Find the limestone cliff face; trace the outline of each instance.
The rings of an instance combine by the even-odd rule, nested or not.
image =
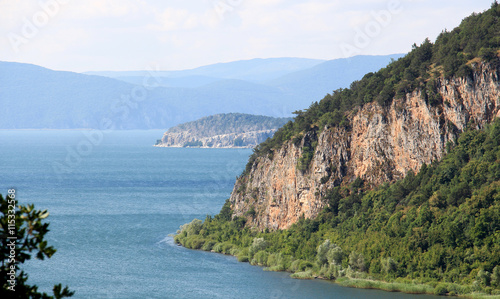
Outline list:
[[[194,147],[217,148],[252,148],[266,140],[267,138],[272,137],[276,130],[275,128],[270,130],[250,131],[251,132],[223,134],[205,137],[201,137],[194,133],[189,131],[177,132],[169,132],[165,133],[160,143],[155,146],[160,147]]]
[[[313,218],[322,210],[326,203],[322,200],[328,189],[343,183],[348,183],[358,177],[373,185],[402,178],[411,170],[417,172],[423,163],[430,163],[434,160],[442,158],[445,153],[447,142],[452,141],[468,126],[481,127],[500,115],[500,93],[499,68],[478,63],[473,66],[473,76],[468,78],[437,79],[437,90],[442,96],[441,102],[433,107],[427,104],[421,91],[417,90],[403,98],[395,98],[390,107],[383,108],[374,102],[365,105],[348,116],[351,125],[349,130],[336,127],[323,129],[316,138],[318,142],[309,169],[303,172],[296,168],[305,144],[310,143],[313,136],[306,134],[300,144],[296,145],[291,141],[286,142],[272,157],[260,157],[253,164],[250,172],[237,180],[230,201],[236,216],[244,216],[248,218],[248,225],[262,229],[285,229],[297,221],[302,214],[307,218]],[[248,212],[254,209],[255,217]]]

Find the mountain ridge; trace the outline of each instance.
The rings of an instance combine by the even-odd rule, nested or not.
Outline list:
[[[295,71],[309,68],[326,61],[319,59],[314,59],[290,57],[283,57],[281,58],[257,58],[246,60],[241,60],[230,62],[217,63],[184,70],[163,71],[159,70],[149,71],[96,71],[84,72],[84,74],[89,74],[115,78],[117,77],[138,76],[145,76],[153,72],[162,77],[178,78],[188,76],[205,76],[223,79],[235,79],[253,81],[265,81]]]
[[[237,112],[278,117],[289,117],[291,113],[309,102],[309,98],[293,92],[286,92],[275,86],[237,79],[227,79],[221,80],[204,77],[188,82],[190,78],[176,78],[171,87],[160,86],[163,81],[157,82],[154,74],[149,73],[143,78],[132,79],[137,85],[106,77],[51,70],[46,68],[7,62],[0,62],[0,103],[4,109],[0,113],[0,129],[69,129],[74,128],[103,129],[102,123],[112,124],[111,129],[162,129],[213,114]],[[325,87],[323,95],[345,83],[332,82],[331,88]],[[352,73],[352,81],[362,75]],[[295,85],[301,86],[300,79]],[[339,72],[333,69],[329,72]]]

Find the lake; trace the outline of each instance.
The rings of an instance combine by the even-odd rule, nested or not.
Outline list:
[[[204,219],[207,214],[216,214],[230,194],[236,177],[243,171],[251,149],[203,149],[157,148],[152,146],[164,131],[125,131],[103,132],[30,130],[0,131],[0,193],[6,195],[8,188],[16,188],[16,195],[22,204],[34,203],[37,209],[49,209],[50,232],[46,235],[48,242],[58,250],[51,259],[41,261],[33,260],[23,266],[29,275],[29,283],[38,285],[42,291],[50,292],[54,284],[61,283],[76,291],[74,298],[369,298],[411,299],[437,297],[345,288],[330,282],[318,280],[307,281],[290,279],[288,273],[265,272],[262,268],[239,262],[233,257],[206,252],[189,250],[175,245],[169,235],[175,233],[179,226],[195,218]]]

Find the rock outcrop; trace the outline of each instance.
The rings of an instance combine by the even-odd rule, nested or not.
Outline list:
[[[423,163],[430,163],[443,157],[448,142],[453,142],[462,131],[469,127],[482,127],[496,117],[500,116],[500,98],[499,68],[476,62],[471,76],[466,78],[436,79],[437,92],[442,96],[440,102],[432,106],[426,102],[422,90],[417,90],[403,98],[394,98],[390,107],[382,107],[375,102],[369,103],[348,115],[350,129],[337,127],[325,128],[316,136],[305,135],[299,145],[289,140],[271,156],[263,156],[256,159],[248,173],[238,179],[230,198],[230,202],[235,216],[248,217],[247,225],[262,229],[286,229],[301,217],[314,218],[327,205],[323,199],[328,189],[342,184],[346,184],[359,177],[372,186],[402,178],[410,171],[418,172]],[[305,145],[310,143],[312,139],[317,140],[313,158],[307,170],[301,171],[297,166]]]
[[[190,131],[178,132],[173,133],[169,132],[165,133],[161,141],[155,146],[162,147],[191,147],[214,148],[252,148],[266,140],[267,138],[272,137],[276,130],[277,129],[253,131],[242,133],[234,133],[217,135],[205,137],[198,137]]]
[[[193,147],[216,148],[252,148],[263,142],[268,138],[273,136],[276,130],[292,119],[290,118],[276,118],[272,117],[237,113],[229,113],[227,114],[218,114],[206,117],[170,128],[164,135],[162,139],[157,142],[155,146],[162,147]]]

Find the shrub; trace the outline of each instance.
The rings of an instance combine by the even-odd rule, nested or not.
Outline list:
[[[490,282],[492,287],[500,288],[500,266],[497,266],[493,269],[491,277],[491,281]]]
[[[439,295],[446,295],[448,292],[447,286],[444,284],[438,284],[434,289],[434,294]]]
[[[297,272],[291,275],[292,278],[299,279],[314,279],[314,277],[311,270],[307,270],[309,271]]]
[[[241,262],[249,262],[249,257],[245,255],[244,256],[240,255],[239,257],[238,255],[238,261]]]
[[[385,273],[389,274],[393,273],[397,271],[397,262],[393,259],[390,257],[389,257],[385,259],[382,259],[381,264],[382,268]]]
[[[313,268],[314,265],[310,262],[308,261],[301,261],[299,264],[298,269],[299,271],[303,271],[309,268]]]
[[[229,254],[233,256],[238,256],[238,255],[240,251],[240,249],[238,247],[234,246],[234,247],[230,249]]]
[[[205,242],[205,239],[202,238],[198,236],[192,236],[194,237],[189,237],[188,239],[190,242],[190,248],[193,249],[201,249]]]
[[[223,243],[222,249],[222,253],[229,255],[230,254],[232,249],[233,249],[234,245],[230,243]]]
[[[238,251],[238,256],[248,256],[249,254],[249,248],[248,247],[240,249],[239,253]]]
[[[254,256],[254,257],[251,262],[252,265],[266,266],[269,254],[270,253],[268,253],[264,251],[258,251]]]
[[[245,216],[249,216],[253,218],[251,219],[255,218],[256,214],[257,214],[255,210],[255,207],[252,205],[249,210],[245,212]]]
[[[274,254],[270,254],[268,258],[267,265],[273,269],[270,271],[285,271],[287,268],[288,260],[289,259],[285,256],[280,252],[281,253]]]
[[[302,261],[299,259],[297,260],[293,260],[290,265],[288,269],[291,272],[297,272],[299,267],[299,263]]]
[[[330,279],[331,280],[337,277],[338,273],[338,266],[330,264],[330,265],[325,264],[325,265],[322,266],[319,272],[320,276],[321,276],[326,279]]]
[[[361,254],[354,251],[349,255],[349,266],[355,271],[360,271],[364,272],[366,269],[364,256]]]
[[[202,221],[198,219],[195,219],[189,223],[182,225],[178,231],[177,230],[177,234],[185,233],[188,236],[194,235],[198,235],[200,231],[202,228]]]
[[[263,239],[265,238],[254,238],[251,247],[250,245],[249,254],[252,258],[254,254],[262,250],[265,250],[267,246],[267,242]]]
[[[217,243],[213,246],[212,251],[218,253],[222,253],[223,251],[223,244],[221,243]]]
[[[490,284],[490,273],[486,271],[483,269],[482,269],[478,272],[477,277],[477,279],[482,286],[489,286]]]
[[[212,250],[214,246],[217,242],[213,241],[209,240],[211,241],[205,241],[205,242],[202,247],[201,249],[205,251],[210,251]]]

